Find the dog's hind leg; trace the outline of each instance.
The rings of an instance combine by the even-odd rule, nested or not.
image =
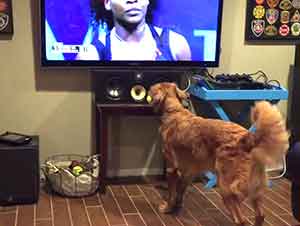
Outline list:
[[[233,194],[225,197],[223,197],[223,199],[224,203],[226,207],[230,213],[232,218],[234,222],[237,226],[244,226],[245,224],[245,219],[242,213],[241,208],[241,203],[236,196],[236,195]]]
[[[231,171],[219,170],[217,171],[218,175],[218,187],[219,185],[221,195],[225,206],[229,212],[232,219],[237,226],[244,226],[245,224],[245,219],[242,213],[241,208],[241,204],[245,197],[241,191],[242,191],[242,187],[239,180],[233,181],[232,175],[234,175]]]
[[[253,207],[255,211],[255,222],[254,226],[262,226],[264,222],[264,220],[265,216],[264,218],[263,204],[262,197],[258,196],[260,197],[257,197],[251,200],[252,202]]]
[[[255,212],[255,222],[254,226],[263,226],[265,217],[263,207],[263,198],[267,181],[267,177],[266,172],[264,167],[255,167],[253,173],[252,171],[251,183],[250,181],[251,188],[250,186],[250,191],[251,196],[249,196],[251,203]]]
[[[159,211],[163,213],[169,213],[175,210],[176,204],[176,199],[177,187],[176,189],[179,180],[179,176],[177,172],[177,169],[173,168],[168,168],[167,171],[168,193],[169,192],[167,201],[162,201],[162,202],[159,206]]]

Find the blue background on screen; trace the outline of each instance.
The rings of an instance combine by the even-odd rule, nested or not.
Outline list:
[[[212,31],[216,31],[218,26],[218,12],[217,12],[219,0],[191,0],[187,1],[179,0],[157,0],[157,6],[153,12],[153,21],[154,25],[162,27],[168,27],[179,33],[183,34],[187,39],[191,48],[193,60],[209,60],[213,61],[215,56],[215,45],[206,46],[206,53],[208,53],[205,58],[205,47],[204,49],[205,37],[201,34],[206,33],[206,30],[210,31],[206,34],[215,35]],[[90,0],[45,0],[45,14],[47,22],[46,31],[46,42],[47,48],[51,48],[54,41],[61,42],[67,45],[82,45],[90,28],[91,20]],[[63,53],[63,58],[67,60],[74,60],[77,54],[71,53]],[[48,50],[47,57],[48,59],[53,60],[57,58],[57,55],[50,56]],[[200,36],[194,35],[201,29]],[[205,36],[209,37],[213,36]]]

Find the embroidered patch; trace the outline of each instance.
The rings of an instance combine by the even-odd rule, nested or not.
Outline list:
[[[292,24],[291,28],[291,32],[293,36],[299,36],[300,34],[300,23],[296,23]]]
[[[253,33],[256,37],[260,37],[263,34],[265,26],[265,21],[263,20],[253,20],[251,23],[251,29]]]
[[[289,1],[291,0],[282,0],[279,5],[279,8],[283,10],[290,10],[293,6],[291,2]]]
[[[265,13],[265,8],[263,6],[259,5],[257,6],[253,9],[253,15],[256,19],[260,19],[264,17]]]
[[[290,18],[290,12],[288,11],[282,11],[280,17],[280,22],[284,24],[288,23]]]
[[[9,22],[9,17],[8,15],[4,13],[0,13],[0,31],[4,30],[7,26]]]
[[[279,11],[276,9],[267,9],[266,14],[266,19],[268,23],[272,25],[273,24],[278,20],[279,16]]]
[[[270,8],[274,8],[279,4],[279,0],[267,0],[267,3]]]
[[[285,24],[284,24],[280,26],[279,30],[279,34],[282,36],[287,36],[289,34],[290,30],[289,26]]]
[[[297,9],[300,9],[300,0],[293,0],[292,3],[293,7]]]
[[[276,27],[274,25],[270,25],[266,27],[264,32],[265,34],[265,35],[269,36],[273,36],[277,35],[278,31]]]
[[[299,10],[296,10],[292,17],[291,18],[291,22],[300,22],[300,15]]]

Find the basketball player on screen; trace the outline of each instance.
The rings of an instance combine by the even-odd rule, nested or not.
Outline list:
[[[113,27],[107,35],[101,41],[97,38],[93,40],[86,53],[80,53],[77,57],[77,59],[84,60],[118,60],[123,61],[156,60],[161,61],[165,60],[170,61],[187,60],[191,60],[191,51],[188,43],[184,36],[169,29],[165,28],[161,28],[151,25],[146,22],[146,16],[150,0],[102,0],[106,11],[111,11],[113,20]]]

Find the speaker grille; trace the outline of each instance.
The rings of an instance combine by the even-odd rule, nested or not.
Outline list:
[[[123,95],[124,91],[125,93],[125,88],[122,84],[122,80],[118,77],[112,77],[114,78],[109,78],[107,79],[105,87],[106,93],[107,98],[113,101],[115,101],[120,100]]]
[[[155,84],[161,82],[174,82],[180,84],[181,73],[169,72],[165,74],[152,72],[142,72],[144,73],[128,72],[113,73],[111,74],[107,73],[103,74],[99,72],[93,72],[93,85],[94,89],[95,99],[98,104],[147,104],[146,99],[147,93],[150,87]]]

